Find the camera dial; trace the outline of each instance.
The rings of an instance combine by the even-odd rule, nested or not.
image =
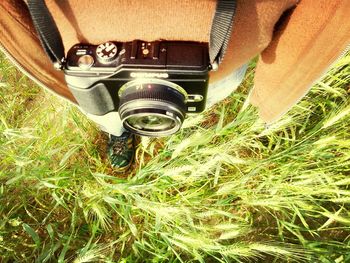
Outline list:
[[[100,44],[96,49],[96,53],[98,60],[102,63],[110,63],[114,61],[117,56],[117,47],[114,43],[110,42],[105,42],[107,43]]]

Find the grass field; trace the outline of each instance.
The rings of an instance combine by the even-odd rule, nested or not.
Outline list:
[[[341,59],[327,75],[315,85],[305,98],[278,122],[266,128],[257,116],[256,110],[244,102],[252,85],[253,65],[246,80],[231,97],[204,114],[189,119],[181,132],[166,139],[143,139],[138,149],[136,163],[131,174],[115,175],[105,159],[105,138],[74,106],[42,90],[20,74],[1,55],[0,62],[0,262],[251,262],[350,262],[350,55]]]

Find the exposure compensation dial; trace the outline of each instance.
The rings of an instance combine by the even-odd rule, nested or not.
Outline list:
[[[110,63],[114,61],[116,59],[117,55],[117,47],[114,43],[110,42],[105,42],[107,43],[100,44],[96,49],[96,53],[98,60],[102,63]]]

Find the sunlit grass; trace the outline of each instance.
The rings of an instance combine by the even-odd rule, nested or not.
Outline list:
[[[243,262],[251,260],[262,262],[345,262],[349,261],[350,236],[350,116],[349,112],[350,56],[339,61],[324,79],[316,84],[306,97],[278,122],[267,127],[258,119],[256,110],[244,102],[252,85],[252,68],[244,84],[231,97],[204,114],[189,119],[180,133],[165,139],[143,139],[138,149],[137,162],[132,173],[116,177],[105,160],[103,152],[104,137],[100,136],[98,130],[73,106],[42,91],[22,76],[5,60],[0,59],[0,254],[3,261],[56,262]]]

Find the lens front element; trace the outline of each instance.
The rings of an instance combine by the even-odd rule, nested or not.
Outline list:
[[[164,130],[173,128],[176,126],[176,122],[170,118],[162,116],[163,115],[158,115],[152,114],[154,115],[148,114],[150,115],[141,116],[143,115],[139,116],[136,115],[131,117],[127,120],[129,124],[130,125],[138,129],[143,130],[163,131]]]
[[[182,88],[172,82],[156,79],[146,79],[142,80],[135,80],[127,83],[119,90],[120,102],[119,113],[125,128],[134,133],[145,136],[156,137],[171,135],[179,130],[185,117],[185,102],[187,94]]]

